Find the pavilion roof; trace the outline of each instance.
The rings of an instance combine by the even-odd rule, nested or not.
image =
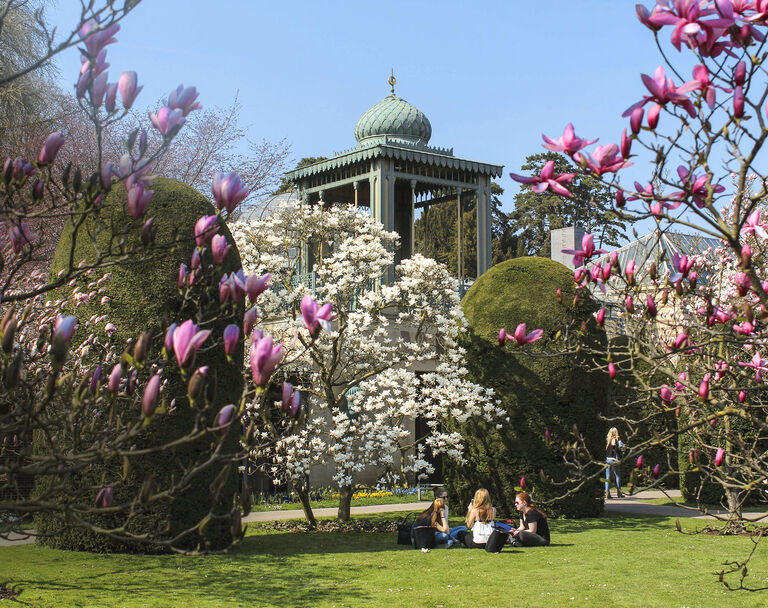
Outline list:
[[[361,142],[354,148],[337,154],[332,158],[288,172],[286,176],[289,180],[295,181],[321,173],[375,158],[384,157],[416,162],[452,169],[471,171],[496,177],[502,176],[503,165],[497,165],[460,158],[453,156],[452,149],[445,149],[428,146],[421,143],[413,143],[396,136],[384,135]]]

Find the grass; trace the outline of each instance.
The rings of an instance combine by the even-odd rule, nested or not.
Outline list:
[[[32,546],[0,547],[0,580],[24,589],[13,605],[38,607],[167,607],[176,606],[215,607],[266,606],[275,608],[352,606],[421,607],[510,606],[519,601],[524,606],[701,607],[732,605],[742,608],[763,607],[768,603],[768,592],[724,591],[713,574],[726,559],[740,559],[752,548],[749,538],[681,534],[675,531],[673,519],[609,514],[599,519],[552,521],[553,546],[546,548],[504,550],[499,556],[466,549],[434,550],[426,554],[395,544],[394,534],[279,532],[262,528],[250,530],[245,540],[227,555],[206,557],[113,555],[66,552]],[[760,546],[751,565],[750,583],[756,587],[768,585],[768,557]],[[693,529],[702,522],[682,521],[684,529]]]

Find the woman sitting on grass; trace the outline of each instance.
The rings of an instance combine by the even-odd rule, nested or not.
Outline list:
[[[450,547],[454,542],[448,538],[449,526],[444,516],[445,510],[445,502],[443,498],[436,498],[431,505],[416,518],[414,522],[413,527],[425,526],[435,528],[435,544],[438,545],[445,543]]]
[[[458,533],[458,538],[467,548],[485,548],[488,539],[493,531],[493,521],[496,514],[496,510],[491,504],[490,496],[486,489],[480,488],[475,494],[473,499],[468,506],[468,512],[466,518],[466,525],[469,531],[462,531]]]
[[[515,505],[517,509],[521,514],[521,523],[519,527],[512,532],[513,536],[512,542],[512,546],[546,546],[550,544],[550,536],[546,514],[535,506],[531,500],[531,496],[525,492],[521,492],[516,495]]]

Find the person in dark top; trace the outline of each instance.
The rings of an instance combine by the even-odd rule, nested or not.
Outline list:
[[[435,541],[437,545],[446,544],[448,548],[455,542],[448,537],[449,528],[447,520],[445,518],[445,502],[443,498],[436,498],[430,506],[416,518],[412,527],[412,537],[415,527],[424,526],[435,528]]]
[[[513,546],[546,546],[550,544],[550,534],[546,514],[535,506],[532,502],[529,494],[525,492],[521,492],[516,495],[515,505],[517,509],[521,514],[521,523],[519,527],[512,532],[513,536],[512,542]]]
[[[606,472],[605,491],[606,499],[611,499],[610,488],[610,482],[613,477],[615,481],[617,492],[617,498],[624,498],[621,488],[619,450],[625,446],[620,440],[617,428],[614,427],[609,430],[606,440]]]

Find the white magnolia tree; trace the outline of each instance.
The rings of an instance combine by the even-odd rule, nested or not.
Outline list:
[[[407,474],[425,475],[433,470],[428,457],[440,454],[461,460],[464,446],[460,434],[443,430],[448,419],[464,420],[476,415],[492,421],[504,414],[495,403],[491,391],[468,381],[463,364],[463,351],[456,340],[465,328],[455,281],[444,265],[418,255],[397,265],[394,282],[383,284],[399,238],[363,211],[347,206],[284,206],[269,217],[249,224],[237,223],[232,228],[247,273],[272,274],[272,289],[260,297],[261,322],[279,342],[295,344],[297,355],[284,365],[286,379],[298,381],[302,410],[291,436],[276,442],[269,467],[272,474],[291,481],[298,488],[309,520],[313,520],[307,497],[309,468],[315,464],[331,464],[340,492],[339,519],[349,519],[351,499],[361,472],[374,468],[379,476],[404,481]],[[415,436],[406,423],[419,417],[426,421],[426,433]],[[313,260],[313,275],[299,274],[301,258],[307,256]],[[284,406],[289,409],[292,387],[284,388]],[[304,299],[308,294],[329,305],[319,307]]]

